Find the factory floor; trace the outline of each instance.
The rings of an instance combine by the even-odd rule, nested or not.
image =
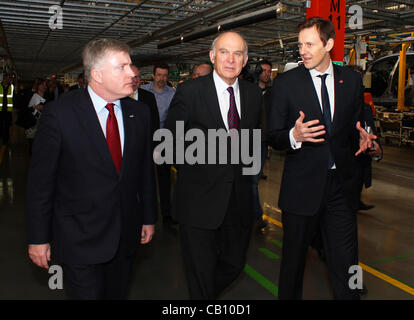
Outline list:
[[[364,300],[390,299],[395,300],[414,300],[414,149],[410,147],[400,147],[384,145],[384,157],[382,161],[373,163],[373,180],[372,187],[363,191],[363,201],[368,204],[375,204],[375,209],[358,212],[359,259],[363,272],[363,282],[368,292],[360,298]],[[29,162],[28,147],[22,131],[15,127],[10,144],[0,148],[0,300],[23,299],[59,300],[65,298],[64,290],[51,290],[48,285],[51,274],[34,266],[27,255],[25,204],[26,182]],[[236,282],[224,292],[220,299],[227,300],[273,300],[277,298],[278,280],[282,249],[282,235],[281,214],[277,203],[284,158],[284,154],[273,150],[265,165],[264,172],[268,179],[259,182],[260,199],[264,210],[264,216],[267,226],[261,229],[255,228],[252,234],[244,271]],[[178,236],[178,225],[166,226],[159,218],[154,239],[150,244],[140,247],[134,265],[128,298],[132,300],[187,300],[188,295]],[[303,299],[308,300],[332,300],[332,293],[325,264],[314,249],[309,249],[305,271]]]

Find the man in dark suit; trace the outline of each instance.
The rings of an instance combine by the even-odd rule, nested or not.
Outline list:
[[[154,94],[157,103],[157,107],[159,112],[160,124],[159,123],[160,129],[164,127],[165,120],[167,116],[171,101],[175,93],[175,89],[171,87],[168,81],[169,70],[169,66],[164,63],[154,64],[152,77],[154,82],[143,85],[141,88]],[[170,225],[176,224],[171,215],[171,166],[168,164],[163,164],[161,165],[157,165],[156,172],[157,170],[157,180],[158,184],[160,208],[163,224]]]
[[[62,264],[67,296],[71,299],[121,299],[125,297],[133,257],[139,242],[148,243],[153,236],[156,213],[156,197],[152,162],[150,112],[145,105],[128,97],[132,92],[132,78],[134,74],[130,66],[129,46],[116,40],[101,39],[88,42],[83,52],[83,62],[89,85],[87,89],[69,92],[56,102],[52,102],[44,108],[34,143],[28,182],[28,255],[36,265],[47,269],[51,256],[51,242],[55,259]]]
[[[160,128],[160,121],[159,114],[155,97],[153,93],[149,91],[139,88],[141,80],[140,73],[139,69],[135,66],[131,66],[132,69],[135,75],[133,78],[133,93],[131,94],[131,98],[142,102],[148,106],[150,111],[151,117],[151,121],[152,133],[153,133]]]
[[[220,164],[217,160],[220,156],[220,150],[215,165],[209,162],[190,164],[185,161],[182,165],[178,164],[178,176],[174,198],[173,213],[180,225],[180,237],[190,296],[193,299],[215,299],[228,285],[234,281],[243,269],[252,225],[252,175],[242,175],[243,165],[230,163],[228,158],[226,164]],[[248,58],[246,41],[238,34],[233,32],[225,32],[214,40],[209,56],[214,66],[214,73],[186,82],[179,86],[171,103],[165,126],[175,134],[177,139],[183,138],[176,131],[177,121],[183,121],[185,133],[192,129],[201,130],[206,138],[203,144],[206,150],[204,160],[208,159],[208,153],[219,150],[209,148],[213,143],[208,136],[208,129],[228,131],[231,138],[237,139],[236,133],[244,129],[252,133],[252,129],[259,129],[260,108],[262,101],[261,91],[257,86],[237,78]],[[232,147],[230,142],[226,140],[224,147],[229,155]],[[247,144],[252,148],[252,141],[241,141]],[[260,150],[260,136],[257,143]]]
[[[63,86],[58,82],[55,76],[52,76],[50,80],[49,78],[47,90],[45,93],[44,98],[48,101],[50,101],[57,100],[59,96],[61,96],[64,92]]]
[[[360,189],[359,198],[359,205],[358,210],[369,210],[375,207],[374,205],[368,205],[363,202],[361,197],[364,184],[366,188],[371,187],[372,183],[372,160],[380,161],[382,158],[383,152],[381,144],[379,140],[374,140],[371,148],[365,152],[360,154],[357,159],[359,164],[359,167],[361,171],[360,176],[359,191]],[[373,114],[373,110],[369,104],[368,105],[364,100],[363,105],[363,119],[364,127],[367,131],[372,133],[376,135],[376,128]],[[356,71],[363,79],[363,71],[361,67],[355,65],[353,66],[346,66],[350,69]],[[363,92],[365,92],[365,88],[363,86]]]
[[[361,172],[359,188],[360,191],[359,196],[359,205],[358,210],[369,210],[375,207],[374,205],[369,205],[364,203],[361,198],[363,187],[367,188],[371,187],[372,183],[372,160],[380,161],[382,159],[383,153],[382,147],[380,141],[373,141],[373,144],[369,151],[361,154],[358,157],[358,162],[360,166]],[[372,107],[368,104],[364,103],[363,110],[363,119],[367,130],[369,127],[373,134],[376,134],[376,128],[372,112]]]
[[[83,72],[79,74],[77,80],[77,84],[74,85],[69,88],[69,91],[72,91],[78,89],[82,89],[86,88],[87,85],[85,79],[84,73]]]
[[[266,141],[267,137],[267,124],[268,120],[267,118],[269,107],[271,102],[272,64],[269,60],[261,59],[258,63],[256,70],[258,77],[257,82],[262,91],[263,99],[261,114],[261,119],[260,123],[262,132],[261,155],[261,171],[253,180],[253,215],[257,223],[257,228],[260,229],[266,227],[267,223],[263,218],[263,210],[260,203],[258,186],[260,179],[267,179],[267,175],[264,175],[263,171],[268,149],[268,145]]]
[[[279,282],[279,299],[301,299],[307,248],[319,226],[321,230],[333,292],[336,299],[359,299],[359,293],[349,287],[349,267],[358,264],[356,210],[358,206],[357,173],[356,156],[371,146],[371,142],[375,137],[361,128],[360,122],[362,109],[362,79],[354,72],[332,64],[330,52],[334,44],[335,32],[332,22],[317,17],[306,20],[299,27],[298,43],[303,65],[277,77],[273,85],[272,100],[268,126],[269,144],[276,148],[287,150],[278,205],[282,209],[283,235],[283,251]]]

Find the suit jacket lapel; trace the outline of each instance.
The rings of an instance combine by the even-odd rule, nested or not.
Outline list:
[[[80,98],[79,104],[79,108],[75,108],[78,118],[85,130],[85,131],[91,140],[92,144],[96,149],[103,160],[103,165],[106,165],[108,170],[112,170],[116,175],[117,173],[104,134],[95,110],[93,106],[92,101],[87,90],[82,90],[84,91]]]
[[[241,119],[240,124],[240,128],[248,128],[248,120],[249,120],[248,116],[248,112],[249,108],[248,103],[249,103],[248,98],[247,89],[245,85],[244,81],[239,81],[240,102]]]
[[[217,129],[222,128],[226,129],[221,113],[217,94],[216,88],[214,83],[213,74],[212,72],[208,77],[204,79],[205,83],[205,87],[203,91],[201,91],[205,93],[205,97],[204,101],[206,101],[207,107],[214,119],[214,120],[217,125]]]
[[[301,66],[301,67],[303,71],[303,80],[304,78],[303,85],[304,95],[309,98],[309,104],[312,110],[308,110],[318,117],[316,118],[319,119],[321,123],[324,123],[322,111],[321,107],[311,75],[308,69],[307,69],[303,66]],[[305,110],[302,111],[305,113],[305,121],[307,121],[310,119],[306,120],[307,115]]]
[[[343,106],[342,102],[344,101],[344,93],[345,95],[344,89],[343,78],[342,80],[341,70],[338,66],[334,65],[333,64],[334,74],[334,89],[335,105],[333,121],[332,126],[332,130],[335,130],[336,125],[341,118],[341,114],[343,111]]]
[[[123,118],[124,132],[124,145],[121,168],[120,177],[123,175],[124,169],[127,163],[126,160],[130,151],[131,145],[133,145],[135,136],[132,132],[133,128],[133,121],[137,120],[136,119],[136,116],[129,106],[127,101],[126,98],[122,98],[124,99],[121,99],[121,105]]]

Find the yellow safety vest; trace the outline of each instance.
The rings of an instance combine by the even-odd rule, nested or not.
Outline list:
[[[13,110],[13,95],[14,87],[12,84],[8,87],[7,98],[7,110],[8,112],[12,112]],[[4,104],[3,103],[3,87],[4,86],[0,85],[0,105]]]

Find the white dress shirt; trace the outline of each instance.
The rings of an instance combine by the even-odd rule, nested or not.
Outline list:
[[[334,78],[333,65],[331,61],[328,68],[323,74],[315,69],[309,70],[314,86],[319,102],[322,113],[323,113],[322,100],[321,95],[321,91],[322,79],[318,75],[328,74],[325,81],[328,92],[331,111],[331,120],[333,121],[335,107]],[[289,131],[289,136],[292,149],[297,149],[301,148],[302,144],[301,142],[296,142],[293,136],[292,132],[293,128]],[[308,121],[305,113],[305,120],[303,121]]]
[[[215,70],[213,72],[213,78],[218,98],[221,113],[223,121],[228,132],[229,129],[228,124],[228,113],[230,106],[230,94],[227,89],[230,87],[228,84],[222,80]],[[241,118],[240,97],[240,93],[238,79],[231,85],[233,88],[235,98],[236,106],[240,120]]]
[[[103,99],[94,92],[90,86],[88,86],[88,91],[92,101],[95,110],[105,137],[106,139],[106,124],[109,113],[105,106],[109,103],[114,103],[114,111],[117,121],[120,136],[121,144],[121,150],[123,155],[124,145],[124,131],[122,111],[121,104],[119,99],[112,102],[108,102]]]

